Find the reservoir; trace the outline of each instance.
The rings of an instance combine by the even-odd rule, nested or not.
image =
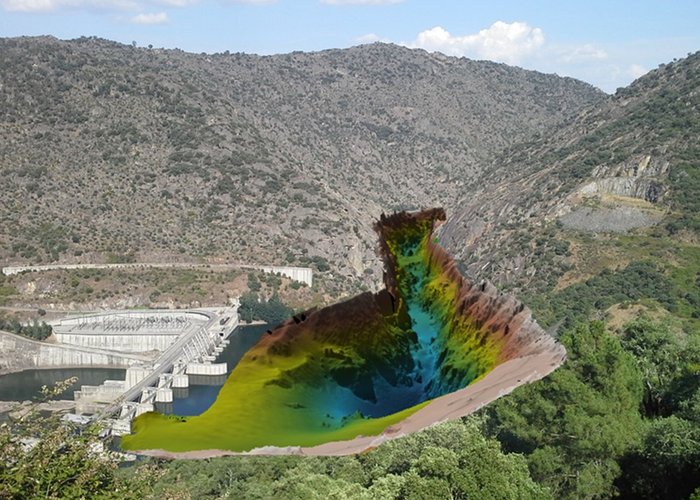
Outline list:
[[[174,389],[174,402],[170,404],[157,404],[156,409],[161,412],[182,415],[198,415],[207,409],[214,401],[221,387],[239,360],[258,340],[263,332],[267,330],[267,325],[239,326],[229,337],[230,343],[215,362],[226,362],[228,371],[226,376],[213,377],[203,376],[190,376],[190,387],[186,389]],[[109,379],[114,380],[125,380],[125,370],[117,368],[69,368],[30,370],[0,376],[0,401],[20,401],[31,400],[38,396],[43,385],[49,386],[72,377],[78,377],[78,381],[68,390],[57,398],[72,400],[74,391],[79,390],[81,385],[98,385]]]
[[[82,367],[75,368],[32,369],[0,376],[0,401],[22,401],[33,400],[39,396],[42,386],[52,387],[56,382],[63,381],[76,376],[79,380],[71,386],[68,390],[54,399],[72,400],[74,391],[79,390],[81,385],[99,385],[108,379],[125,380],[125,369],[113,368],[98,368]]]

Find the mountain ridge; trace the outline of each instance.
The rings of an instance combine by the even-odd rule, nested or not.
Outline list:
[[[255,260],[302,265],[325,260],[343,275],[363,278],[378,263],[372,244],[371,220],[383,211],[441,204],[451,211],[465,182],[476,175],[494,151],[559,124],[605,96],[586,83],[492,63],[459,59],[396,46],[377,44],[318,52],[263,56],[240,54],[190,54],[177,50],[137,48],[88,37],[70,41],[22,38],[0,40],[3,74],[1,93],[3,134],[7,140],[0,153],[9,196],[0,205],[4,228],[0,259],[12,263],[105,261],[111,259],[201,259],[206,261]]]

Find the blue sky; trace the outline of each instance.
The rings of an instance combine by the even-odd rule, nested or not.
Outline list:
[[[546,72],[579,78],[610,92],[663,63],[700,49],[700,0],[660,1],[555,1],[381,0],[0,0],[0,37],[49,34],[64,39],[93,35],[125,43],[136,41],[138,45],[181,49],[192,52],[243,52],[267,54],[340,48],[373,41],[386,41],[476,59],[488,59]]]

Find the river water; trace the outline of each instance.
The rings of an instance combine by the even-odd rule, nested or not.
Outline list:
[[[84,368],[70,368],[29,370],[0,376],[0,401],[20,401],[31,400],[38,396],[43,385],[51,386],[55,383],[73,377],[78,377],[78,381],[56,399],[73,399],[74,390],[79,390],[81,385],[99,385],[108,379],[115,380],[125,380],[125,370],[110,368]],[[183,415],[197,415],[203,412],[213,403],[221,387],[227,378],[227,376],[190,376],[190,387],[186,389],[174,389],[175,401],[171,404],[157,404],[156,409],[162,412]],[[268,327],[264,325],[238,327],[229,338],[230,343],[215,362],[227,362],[230,373],[243,355],[253,346]]]
[[[21,401],[32,400],[39,396],[42,386],[52,386],[57,382],[63,381],[75,376],[79,380],[62,394],[55,399],[67,399],[72,400],[74,391],[79,390],[81,385],[98,385],[108,379],[125,380],[125,369],[94,368],[84,368],[32,369],[0,376],[0,401]]]

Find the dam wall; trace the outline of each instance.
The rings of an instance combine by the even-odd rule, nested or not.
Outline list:
[[[78,317],[72,317],[50,322],[55,337],[60,343],[92,348],[106,349],[111,351],[132,352],[164,351],[181,335],[203,328],[211,319],[211,314],[206,312],[167,310],[129,310],[107,312]]]
[[[305,284],[309,286],[313,286],[313,272],[311,268],[299,267],[275,266],[254,266],[255,269],[268,273],[276,274],[278,273],[281,275]]]
[[[55,335],[58,341],[64,344],[104,349],[117,351],[138,352],[145,352],[154,350],[163,351],[177,338],[178,334],[170,335],[108,335],[92,334],[56,333]]]
[[[0,331],[0,375],[29,369],[90,366],[119,367],[125,367],[146,362],[152,358],[146,356],[109,352],[96,349],[64,345],[53,344],[31,340],[8,332]]]

